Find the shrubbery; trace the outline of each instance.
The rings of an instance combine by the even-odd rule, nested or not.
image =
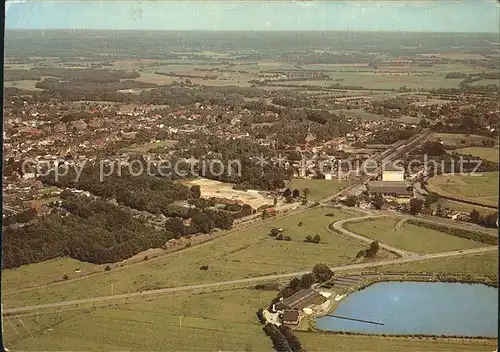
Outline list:
[[[491,245],[498,245],[498,238],[492,236],[484,233],[473,231],[469,231],[461,229],[453,228],[444,225],[440,225],[411,219],[407,223],[435,230],[453,235],[459,237],[471,240],[480,242]]]

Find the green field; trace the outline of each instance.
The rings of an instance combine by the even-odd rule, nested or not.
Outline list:
[[[499,149],[497,148],[475,147],[469,147],[467,148],[462,148],[454,150],[454,152],[455,152],[466,155],[470,155],[483,159],[498,163],[499,161]]]
[[[83,262],[69,258],[57,258],[59,259],[48,260],[41,263],[24,265],[17,268],[2,270],[2,292],[15,292],[18,290],[48,284],[57,281],[62,281],[63,276],[67,275],[71,278],[81,277],[90,273],[104,271],[104,266]],[[80,269],[81,273],[75,273],[75,269]]]
[[[302,179],[296,178],[291,181],[288,186],[291,189],[298,189],[302,197],[304,188],[309,188],[310,192],[308,196],[308,200],[319,200],[327,197],[332,195],[336,193],[343,188],[347,186],[348,183],[344,181],[342,182],[335,179],[330,180],[312,179]]]
[[[471,85],[473,86],[477,86],[494,85],[500,85],[500,80],[496,79],[481,79],[483,80],[472,82]]]
[[[434,230],[406,223],[403,223],[399,229],[395,229],[400,219],[394,218],[382,218],[380,219],[369,220],[358,222],[348,223],[345,225],[346,229],[356,233],[402,249],[417,253],[433,253],[472,248],[483,247],[482,243],[469,240],[458,237]]]
[[[254,228],[236,232],[228,236],[191,248],[187,251],[173,254],[157,260],[144,261],[118,270],[112,264],[112,270],[86,279],[20,293],[13,295],[4,295],[3,300],[5,307],[14,307],[107,295],[111,294],[111,283],[115,294],[148,290],[167,287],[223,281],[271,274],[286,273],[309,269],[319,262],[334,266],[350,263],[362,247],[357,243],[334,235],[325,228],[332,222],[358,215],[335,209],[316,208],[295,215],[271,221]],[[286,234],[292,237],[292,241],[279,241],[267,235],[273,227],[283,228]],[[323,241],[319,244],[302,242],[306,236],[319,234]],[[11,287],[23,288],[11,278],[9,285],[2,285],[4,292],[12,292]],[[33,264],[35,274],[45,273],[45,263]],[[199,269],[203,265],[208,265],[210,269],[206,272]],[[37,280],[47,282],[41,279],[25,278],[24,282]],[[334,217],[324,216],[329,213],[333,213]],[[303,222],[302,226],[298,226],[298,222]]]
[[[440,198],[437,203],[435,203],[431,206],[434,210],[437,206],[437,204],[440,204],[442,209],[448,209],[452,211],[464,212],[469,214],[475,209],[482,215],[484,216],[494,212],[494,209],[488,208],[472,205],[465,203],[456,202]]]
[[[467,136],[464,134],[440,133],[434,133],[432,139],[434,141],[442,141],[444,146],[448,149],[463,148],[471,146],[481,146],[483,141],[488,139],[487,137],[476,135],[471,135]]]
[[[19,80],[17,81],[8,81],[4,82],[4,87],[11,87],[25,90],[36,91],[43,91],[43,89],[37,88],[34,85],[40,81],[34,80]]]
[[[412,73],[408,74],[404,73],[383,74],[370,72],[330,72],[329,76],[334,79],[342,79],[342,81],[326,80],[291,81],[271,83],[273,85],[285,86],[289,85],[314,86],[326,87],[337,83],[341,86],[352,86],[363,87],[367,89],[399,89],[399,87],[432,89],[439,88],[458,88],[461,80],[445,79],[443,75],[434,74],[430,75],[420,75]]]
[[[95,351],[142,350],[147,351],[272,351],[270,340],[264,333],[254,314],[258,308],[265,307],[277,293],[270,291],[259,291],[251,289],[237,289],[228,291],[185,294],[171,294],[147,299],[143,298],[130,299],[126,302],[107,307],[73,310],[36,315],[4,318],[4,343],[10,350],[75,350],[75,346]],[[394,338],[390,337],[333,335],[304,332],[295,332],[305,350],[310,351],[395,351],[492,351],[496,341],[490,340],[439,339]],[[28,330],[34,334],[29,336]]]
[[[127,350],[160,351],[271,351],[271,340],[264,334],[255,314],[258,309],[267,305],[277,292],[250,289],[239,289],[218,292],[181,294],[171,294],[147,299],[143,298],[131,299],[114,307],[107,307],[85,310],[64,312],[60,314],[50,314],[41,315],[37,325],[36,316],[21,316],[22,322],[14,318],[9,318],[9,322],[5,322],[4,342],[9,349],[22,350],[69,350],[82,349],[96,351]],[[28,336],[26,328],[32,331],[39,331],[32,337]],[[10,324],[17,324],[15,331]]]
[[[419,262],[398,264],[384,266],[377,268],[378,271],[383,272],[398,272],[421,273],[439,273],[452,274],[475,275],[498,275],[498,251],[490,252],[491,253],[471,255],[463,257],[437,259]]]
[[[343,352],[361,351],[366,352],[395,352],[406,351],[417,352],[430,351],[434,352],[485,351],[493,351],[496,347],[496,341],[491,339],[487,340],[444,339],[381,337],[377,336],[356,336],[325,334],[321,334],[306,332],[297,332],[296,335],[300,340],[302,345],[307,351],[320,352],[330,351]]]
[[[123,152],[136,153],[146,153],[152,149],[169,147],[174,145],[179,141],[171,140],[162,140],[157,142],[147,143],[140,145],[135,145],[122,149]]]
[[[427,186],[427,190],[445,196],[477,202],[481,204],[497,206],[498,202],[498,194],[499,172],[488,172],[475,175],[449,175],[451,176],[440,175],[432,177],[428,182]]]

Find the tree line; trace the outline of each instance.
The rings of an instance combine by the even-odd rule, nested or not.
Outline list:
[[[165,231],[159,231],[132,216],[131,212],[100,199],[91,199],[84,196],[72,196],[65,199],[60,209],[54,209],[52,213],[46,216],[37,218],[31,223],[19,228],[6,227],[3,232],[3,244],[2,267],[7,268],[17,267],[24,264],[35,263],[59,257],[67,256],[77,260],[98,264],[117,262],[128,258],[146,249],[162,247],[167,240],[174,237],[173,233]]]
[[[111,173],[106,168],[102,169],[110,175],[100,179],[101,171],[100,167],[98,163],[87,163],[83,169],[79,179],[74,168],[70,168],[66,175],[59,174],[57,178],[55,170],[39,178],[43,183],[63,188],[74,188],[86,191],[98,196],[106,198],[114,198],[118,202],[123,204],[131,208],[156,214],[170,215],[167,207],[177,200],[186,200],[195,196],[188,187],[178,182],[163,178],[159,178],[145,173],[139,175],[133,174],[128,167],[120,167],[120,173],[116,170]]]

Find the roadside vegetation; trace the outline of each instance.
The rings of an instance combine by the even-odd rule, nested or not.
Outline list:
[[[484,246],[482,243],[457,237],[438,230],[415,225],[409,222],[398,225],[402,219],[394,218],[383,218],[381,219],[369,219],[362,221],[349,223],[345,224],[346,229],[353,232],[402,249],[418,253],[432,253],[455,250],[473,248]]]

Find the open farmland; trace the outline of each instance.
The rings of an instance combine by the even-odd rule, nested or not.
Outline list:
[[[303,192],[305,188],[308,188],[310,191],[308,195],[308,200],[319,200],[327,197],[332,195],[336,193],[343,188],[347,186],[348,182],[340,182],[334,179],[330,180],[318,179],[294,179],[287,185],[291,190],[297,189],[300,191],[300,195],[303,196]]]
[[[331,112],[338,113],[342,112],[345,116],[353,118],[357,118],[369,121],[391,120],[391,118],[364,111],[360,109],[351,109],[347,110],[341,109],[337,109],[335,110],[331,110]],[[417,117],[407,116],[401,116],[398,120],[404,123],[417,123],[421,120]]]
[[[131,348],[142,350],[160,350],[167,345],[169,350],[178,351],[182,350],[205,351],[209,350],[256,351],[267,351],[272,349],[270,340],[265,335],[254,314],[257,309],[266,305],[277,294],[272,291],[259,291],[252,289],[237,289],[221,292],[199,292],[188,295],[182,294],[173,294],[150,298],[135,298],[112,306],[57,312],[4,319],[4,342],[10,350],[68,350],[80,345],[90,350],[127,350]],[[374,336],[352,336],[296,332],[297,336],[300,340],[303,347],[309,351],[325,351],[326,345],[329,350],[350,352],[355,351],[412,351],[419,352],[423,350],[442,351],[491,351],[495,346],[495,340],[429,339],[401,338]],[[27,330],[34,333],[31,337]]]
[[[38,304],[107,295],[113,290],[114,294],[193,284],[198,284],[238,279],[271,274],[285,273],[309,269],[319,262],[333,266],[351,263],[363,245],[337,236],[325,229],[331,222],[360,215],[350,212],[327,208],[315,208],[301,213],[267,222],[258,227],[236,232],[230,235],[199,246],[192,247],[185,251],[166,256],[157,260],[143,261],[138,264],[116,270],[116,265],[108,272],[82,280],[69,282],[59,285],[4,296],[4,305],[9,308],[33,304]],[[279,241],[267,235],[273,227],[284,229],[285,234],[292,237],[292,241]],[[306,236],[319,234],[322,240],[320,244],[302,242]],[[32,264],[37,273],[43,272],[45,263]],[[209,266],[209,270],[205,271],[198,269],[204,265]],[[5,284],[2,289],[12,292]],[[21,284],[14,283],[17,287],[21,288]],[[304,223],[298,227],[299,222]],[[69,273],[70,278],[74,277]]]
[[[440,88],[458,88],[461,80],[449,79],[445,79],[443,75],[421,75],[396,73],[388,74],[375,74],[371,72],[331,72],[330,76],[333,80],[324,80],[292,81],[271,83],[269,84],[284,86],[290,85],[311,86],[316,86],[327,87],[338,83],[341,86],[352,86],[363,87],[367,89],[399,89],[400,87],[433,89]]]
[[[347,229],[353,232],[396,247],[421,254],[449,251],[463,249],[483,247],[482,243],[461,238],[438,231],[406,223],[400,223],[401,219],[395,218],[381,218],[383,219],[368,220],[350,223],[344,225]]]
[[[19,80],[17,81],[5,81],[4,83],[4,87],[10,87],[27,90],[30,91],[43,91],[43,89],[37,88],[34,85],[40,81],[32,80]]]
[[[353,336],[338,334],[322,334],[306,332],[297,332],[296,334],[303,346],[307,351],[320,352],[325,352],[328,345],[328,351],[349,352],[355,351],[372,352],[398,352],[402,351],[409,352],[421,352],[423,351],[444,352],[455,351],[453,352],[493,351],[496,347],[496,341],[491,339],[487,340],[442,339],[421,338],[417,339],[413,338],[401,338],[381,336]]]
[[[464,155],[470,155],[483,159],[498,163],[499,161],[499,151],[498,147],[496,148],[474,147],[470,147],[466,148],[460,148],[453,151]]]
[[[422,262],[395,264],[380,267],[376,269],[381,272],[397,272],[420,273],[438,273],[451,274],[474,275],[491,275],[496,276],[498,273],[498,251],[489,253],[472,255],[462,257],[427,260]]]
[[[498,203],[498,192],[499,172],[488,172],[475,175],[440,175],[432,177],[428,182],[427,189],[432,192],[445,196],[472,201],[485,205],[496,206]]]
[[[9,322],[5,324],[4,342],[10,349],[21,350],[73,350],[77,346],[84,346],[88,350],[127,350],[131,349],[182,351],[180,350],[211,351],[231,350],[236,351],[265,351],[271,349],[271,342],[264,333],[255,315],[257,308],[267,305],[277,292],[248,289],[239,289],[219,292],[197,292],[189,294],[172,294],[151,298],[137,298],[109,307],[57,313],[53,312],[39,316],[24,316],[20,318],[28,330],[37,332],[31,337],[17,319],[9,318]],[[15,331],[11,324],[18,325]]]
[[[482,142],[488,139],[484,136],[472,135],[467,136],[464,134],[438,133],[434,133],[432,140],[442,142],[446,149],[452,149],[463,148],[471,146],[482,146]]]
[[[473,87],[474,86],[483,85],[500,85],[500,80],[496,79],[481,79],[483,80],[472,82]]]
[[[64,275],[68,275],[73,278],[83,276],[93,272],[103,272],[104,266],[83,262],[69,258],[57,258],[59,259],[47,260],[42,263],[30,264],[19,267],[6,270],[2,270],[2,282],[3,292],[17,292],[17,290],[43,285],[62,280]],[[82,270],[78,274],[74,271],[78,269]]]

